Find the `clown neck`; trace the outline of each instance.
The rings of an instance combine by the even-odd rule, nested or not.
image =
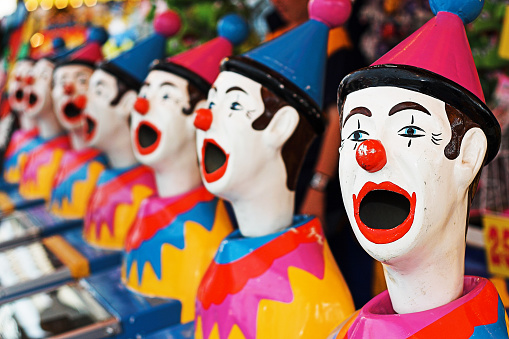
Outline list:
[[[29,117],[25,114],[21,114],[19,120],[20,124],[20,128],[25,131],[27,131],[31,130],[37,126],[36,121],[30,117]]]
[[[138,163],[136,159],[131,146],[130,135],[127,124],[125,124],[125,130],[117,133],[113,136],[106,142],[102,144],[97,146],[106,156],[112,168],[119,169],[130,167],[135,165]]]
[[[295,192],[288,189],[286,185],[286,171],[281,157],[276,161],[268,161],[259,172],[256,178],[252,178],[252,184],[250,188],[237,197],[232,197],[230,200],[236,216],[241,234],[245,237],[259,237],[279,232],[292,225],[294,209]]]
[[[48,109],[41,113],[35,118],[36,124],[38,128],[40,137],[47,140],[55,137],[64,132],[64,130],[58,121],[57,118],[51,109]]]
[[[464,232],[459,232],[460,229],[464,229],[466,222],[465,217],[467,211],[466,198],[451,211],[450,217],[447,221],[447,225],[443,225],[446,233],[439,239],[434,239],[434,246],[423,246],[413,249],[412,253],[400,258],[393,259],[387,264],[383,264],[385,278],[393,308],[398,314],[413,313],[428,310],[444,305],[462,296],[463,290],[465,250],[465,237]]]
[[[84,138],[84,134],[83,129],[84,128],[80,127],[79,128],[75,128],[67,130],[71,143],[73,149],[76,150],[81,150],[85,148],[86,144]]]
[[[160,197],[165,198],[178,196],[199,187],[202,183],[197,159],[194,138],[192,142],[185,143],[184,142],[176,155],[170,159],[166,159],[158,164],[150,165],[154,171],[157,189]]]

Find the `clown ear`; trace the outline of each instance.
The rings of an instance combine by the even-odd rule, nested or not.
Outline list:
[[[122,97],[120,101],[117,106],[117,110],[118,114],[127,119],[130,115],[134,108],[134,105],[136,101],[137,97],[137,93],[133,90],[128,90]]]
[[[294,132],[299,122],[300,117],[296,109],[291,106],[285,106],[278,110],[272,119],[267,127],[263,131],[263,138],[266,144],[270,147],[277,149],[281,148],[286,142]]]
[[[458,186],[461,191],[466,190],[470,185],[481,168],[484,162],[485,156],[487,149],[487,140],[485,135],[480,128],[470,128],[465,134],[462,140],[460,148],[460,154],[456,160],[455,169],[455,177],[458,182]]]

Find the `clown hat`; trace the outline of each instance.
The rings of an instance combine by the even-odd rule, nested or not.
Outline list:
[[[227,71],[233,71],[244,75],[262,84],[294,106],[299,112],[304,114],[317,133],[321,133],[324,128],[321,112],[323,103],[328,38],[330,29],[340,26],[348,19],[351,11],[351,5],[350,0],[310,0],[309,5],[310,20],[290,31],[250,51],[239,57],[232,57],[225,60],[222,64],[221,69]]]
[[[74,50],[69,54],[64,57],[62,61],[57,64],[57,67],[73,64],[78,64],[88,66],[95,69],[96,64],[103,60],[103,55],[101,50],[102,46],[108,39],[108,34],[103,27],[93,27],[88,30],[88,34],[87,39],[85,46],[79,48]]]
[[[222,59],[232,54],[233,50],[233,46],[242,43],[247,37],[249,33],[249,29],[247,23],[239,16],[235,14],[229,14],[222,18],[219,22],[217,27],[219,36],[199,46],[155,64],[152,69],[170,72],[182,77],[193,83],[197,88],[206,93],[219,74],[219,66]]]
[[[463,25],[474,20],[481,12],[484,2],[479,0],[430,0],[430,4],[435,16],[417,31],[375,62],[371,66],[352,73],[343,79],[339,88],[339,105],[341,105],[347,95],[354,91],[369,87],[384,86],[392,86],[408,89],[422,93],[443,101],[457,109],[465,114],[481,127],[487,137],[488,147],[486,159],[487,163],[494,158],[499,149],[501,137],[500,125],[492,113],[486,105],[480,82]]]
[[[180,30],[181,24],[180,18],[176,12],[169,10],[157,15],[154,21],[154,25],[155,33],[138,43],[132,48],[113,59],[100,64],[99,68],[114,75],[120,79],[128,86],[133,89],[138,90],[141,84],[148,74],[149,67],[154,60],[160,59],[165,56],[166,43],[166,39],[175,35]]]

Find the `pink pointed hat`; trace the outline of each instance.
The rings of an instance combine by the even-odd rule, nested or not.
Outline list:
[[[418,30],[368,67],[352,73],[343,79],[338,90],[338,107],[340,107],[348,94],[354,91],[369,87],[386,86],[393,86],[417,91],[443,101],[459,110],[471,118],[474,122],[479,124],[487,137],[488,147],[486,163],[492,160],[498,151],[501,138],[500,125],[485,103],[485,100],[469,44],[465,33],[464,24],[473,21],[480,13],[484,4],[484,0],[430,0],[431,7],[436,16],[430,20]]]
[[[222,18],[218,24],[218,37],[199,46],[169,58],[164,61],[156,63],[152,69],[157,69],[167,71],[178,75],[192,82],[200,89],[206,93],[218,75],[221,60],[226,57],[231,55],[233,51],[233,46],[240,44],[247,38],[249,31],[248,26],[244,19],[235,14],[229,14]]]

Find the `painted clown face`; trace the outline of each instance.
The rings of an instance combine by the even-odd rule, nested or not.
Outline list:
[[[126,105],[127,94],[125,94],[118,100],[119,90],[117,80],[113,75],[98,68],[93,74],[90,80],[84,116],[85,122],[85,140],[88,146],[95,147],[103,150],[108,148],[108,144],[115,144],[115,136],[121,131],[123,134],[123,130],[127,123],[127,117],[132,107],[132,101],[129,108],[127,103]],[[129,92],[134,93],[134,91]]]
[[[466,204],[466,191],[469,183],[463,184],[463,174],[458,174],[456,162],[461,162],[461,156],[451,161],[444,154],[444,150],[451,139],[452,132],[445,109],[445,102],[411,90],[391,87],[371,87],[354,92],[348,95],[343,106],[339,171],[344,203],[356,237],[367,252],[379,261],[391,263],[410,253],[425,253],[431,247],[454,233],[464,236],[465,220],[453,222],[448,221],[453,211],[462,201]],[[461,145],[463,153],[465,139]]]
[[[193,117],[190,111],[190,99],[187,80],[171,73],[159,70],[154,70],[149,73],[140,91],[131,116],[131,135],[134,153],[138,161],[152,167],[164,166],[164,162],[174,161],[176,156],[181,156],[179,151],[186,144],[195,142],[195,130],[193,124]]]
[[[29,97],[26,111],[27,115],[33,118],[37,116],[45,110],[52,110],[52,96],[51,92],[52,76],[54,68],[54,64],[46,59],[42,59],[36,62],[29,75],[34,79],[33,84],[29,87],[27,92]]]
[[[52,93],[55,112],[59,121],[65,129],[70,130],[83,127],[83,118],[82,114],[86,101],[86,96],[90,78],[94,70],[85,65],[73,64],[58,67],[54,73],[54,87]]]
[[[282,171],[273,172],[271,180],[286,182],[286,176],[283,161],[280,155],[280,145],[272,147],[273,138],[270,129],[271,124],[263,130],[256,130],[251,126],[257,118],[264,113],[265,108],[261,92],[262,86],[258,83],[237,73],[224,71],[218,77],[210,90],[207,102],[209,109],[197,112],[197,119],[195,124],[199,129],[197,133],[197,147],[203,181],[209,191],[221,197],[232,200],[245,195],[252,190],[261,189],[258,178],[264,175],[265,165],[275,157],[280,161]]]
[[[20,112],[24,112],[28,104],[28,98],[24,91],[27,85],[30,85],[34,79],[28,76],[33,65],[32,61],[26,60],[20,60],[15,64],[10,76],[8,84],[8,97],[9,103],[12,109]]]

